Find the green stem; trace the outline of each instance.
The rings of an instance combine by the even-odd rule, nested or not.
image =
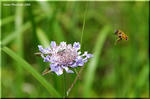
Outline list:
[[[64,83],[63,81],[64,85],[64,97],[65,99],[67,95],[66,94],[66,81],[65,77],[65,73],[64,71],[63,77]]]
[[[79,72],[75,78],[69,89],[67,91],[67,96],[68,96],[71,90],[74,86],[78,79],[79,79],[80,75],[84,68],[84,66],[82,67],[81,68]],[[85,26],[85,19],[87,12],[88,6],[88,2],[86,8],[84,15],[83,25],[82,30],[80,42],[81,46],[82,46],[83,35]]]
[[[86,15],[88,6],[88,4],[84,13],[83,25],[82,30],[80,42],[81,46],[82,45],[83,37],[85,25],[85,21],[86,17],[85,19]]]

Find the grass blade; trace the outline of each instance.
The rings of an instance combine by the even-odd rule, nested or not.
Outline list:
[[[24,81],[23,69],[19,66],[21,65],[15,62],[13,63],[15,64],[17,68],[16,67],[17,71],[17,76],[18,80],[16,82],[16,86],[17,86],[15,90],[14,91],[16,90],[17,93],[16,93],[18,97],[22,97],[23,96],[23,92],[21,91],[22,85],[22,84]],[[15,26],[16,32],[20,27],[21,29],[22,24],[23,26],[23,22],[24,16],[23,18],[24,13],[23,13],[24,11],[24,7],[22,6],[17,6],[16,8],[16,12],[15,16],[16,14],[15,21]],[[24,56],[23,53],[24,55],[23,41],[23,37],[21,32],[16,33],[18,34],[16,38],[17,52],[19,56],[23,57]]]
[[[9,16],[5,18],[1,19],[0,20],[0,26],[7,25],[9,23],[13,22],[15,17],[14,15],[10,16]],[[36,10],[35,12],[34,10],[34,14],[36,14],[40,13],[40,10]]]
[[[11,22],[13,22],[13,21],[15,17],[14,16],[10,16],[5,18],[2,20],[1,18],[0,22],[0,26],[2,26]]]
[[[55,21],[53,25],[54,32],[58,42],[65,41],[66,41],[66,39],[60,25],[59,26],[59,22],[57,21]]]
[[[51,8],[51,7],[47,1],[43,2],[41,1],[37,1],[39,4],[41,8],[44,12],[45,13],[46,13],[48,17],[50,16],[52,12],[50,11],[52,11]]]
[[[24,24],[21,28],[16,31],[12,33],[9,33],[11,34],[7,36],[7,37],[2,40],[2,44],[5,45],[6,45],[11,42],[11,41],[15,39],[15,36],[16,38],[18,34],[16,33],[20,32],[23,33],[23,32],[31,27],[31,26],[30,22],[28,22]],[[37,16],[36,21],[39,21],[45,17],[45,15],[42,15],[38,17]]]
[[[98,36],[98,37],[94,50],[94,56],[91,60],[89,64],[84,78],[85,78],[84,81],[84,92],[83,90],[84,94],[83,92],[84,97],[89,97],[90,96],[90,92],[94,78],[95,73],[98,63],[100,57],[99,57],[101,53],[104,42],[107,36],[109,31],[110,31],[110,27],[108,26],[107,26],[103,28],[102,31],[101,30]]]
[[[39,40],[41,43],[45,48],[49,46],[50,44],[49,40],[43,31],[39,28],[37,30],[37,36]]]
[[[2,50],[15,60],[18,64],[20,64],[21,67],[25,69],[35,77],[48,91],[53,97],[60,97],[60,94],[53,88],[51,84],[46,81],[36,70],[32,68],[32,66],[19,56],[10,49],[8,47],[4,47],[3,49],[2,47]]]

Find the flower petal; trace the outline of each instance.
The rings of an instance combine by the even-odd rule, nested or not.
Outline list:
[[[68,73],[75,73],[71,70],[67,70],[69,71],[65,71]]]
[[[88,52],[86,50],[82,56],[86,56]]]
[[[53,72],[57,71],[57,67],[60,65],[54,64],[50,64],[51,71],[55,71]]]
[[[61,66],[66,70],[67,73],[75,73],[71,70],[69,70],[69,68],[65,66]]]
[[[86,50],[82,56],[87,56],[85,57],[90,58],[94,56],[92,54],[88,54],[88,52]]]
[[[58,75],[58,76],[62,74],[63,74],[63,67],[62,69],[59,65],[57,71],[54,72]]]
[[[77,62],[74,63],[69,66],[73,68],[78,66],[79,65],[75,63]]]
[[[91,54],[87,54],[86,57],[89,58],[93,57],[93,55]]]
[[[81,62],[77,65],[82,66],[84,65],[84,64],[83,60],[82,62]]]
[[[67,73],[75,73],[71,70],[69,70],[69,68],[65,66],[61,66],[66,70]]]
[[[72,48],[72,46],[73,45],[69,44],[67,46],[68,49]]]
[[[83,66],[84,64],[84,62],[81,56],[78,56],[76,59],[76,65],[79,66]]]
[[[48,55],[45,57],[42,53],[41,56],[44,60],[44,62],[50,62],[50,56]]]
[[[56,46],[56,42],[55,41],[51,41],[51,48],[55,48]]]
[[[62,68],[57,64],[50,64],[51,71],[55,72],[58,76],[62,74],[63,74],[63,68]]]
[[[85,63],[89,60],[88,59],[87,57],[83,59],[84,64]]]
[[[80,48],[80,43],[78,42],[74,42],[73,47],[74,48],[77,50],[81,49]]]
[[[45,49],[40,45],[38,45],[39,50],[44,54],[50,54],[51,53],[51,49],[49,48],[45,48]]]
[[[65,47],[66,47],[66,41],[65,43],[64,41],[60,43],[60,46]]]
[[[81,51],[79,51],[78,54],[79,56],[81,53]]]

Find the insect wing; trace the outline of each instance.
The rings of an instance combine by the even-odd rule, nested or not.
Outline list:
[[[60,50],[56,53],[64,52],[66,50],[64,49]]]

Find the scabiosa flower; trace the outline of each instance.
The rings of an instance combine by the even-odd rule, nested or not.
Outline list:
[[[80,49],[80,43],[78,42],[74,42],[73,46],[70,44],[66,44],[66,42],[60,42],[60,43],[58,46],[55,41],[51,41],[51,46],[47,48],[44,48],[40,45],[38,45],[38,47],[41,53],[42,53],[41,56],[44,60],[44,62],[49,62],[50,64],[51,71],[55,72],[58,76],[59,75],[63,74],[63,70],[64,70],[68,73],[75,73],[69,68],[74,68],[78,66],[83,66],[88,60],[90,58],[94,55],[90,54],[89,55],[87,51],[85,51],[81,56],[81,51],[79,51]]]

